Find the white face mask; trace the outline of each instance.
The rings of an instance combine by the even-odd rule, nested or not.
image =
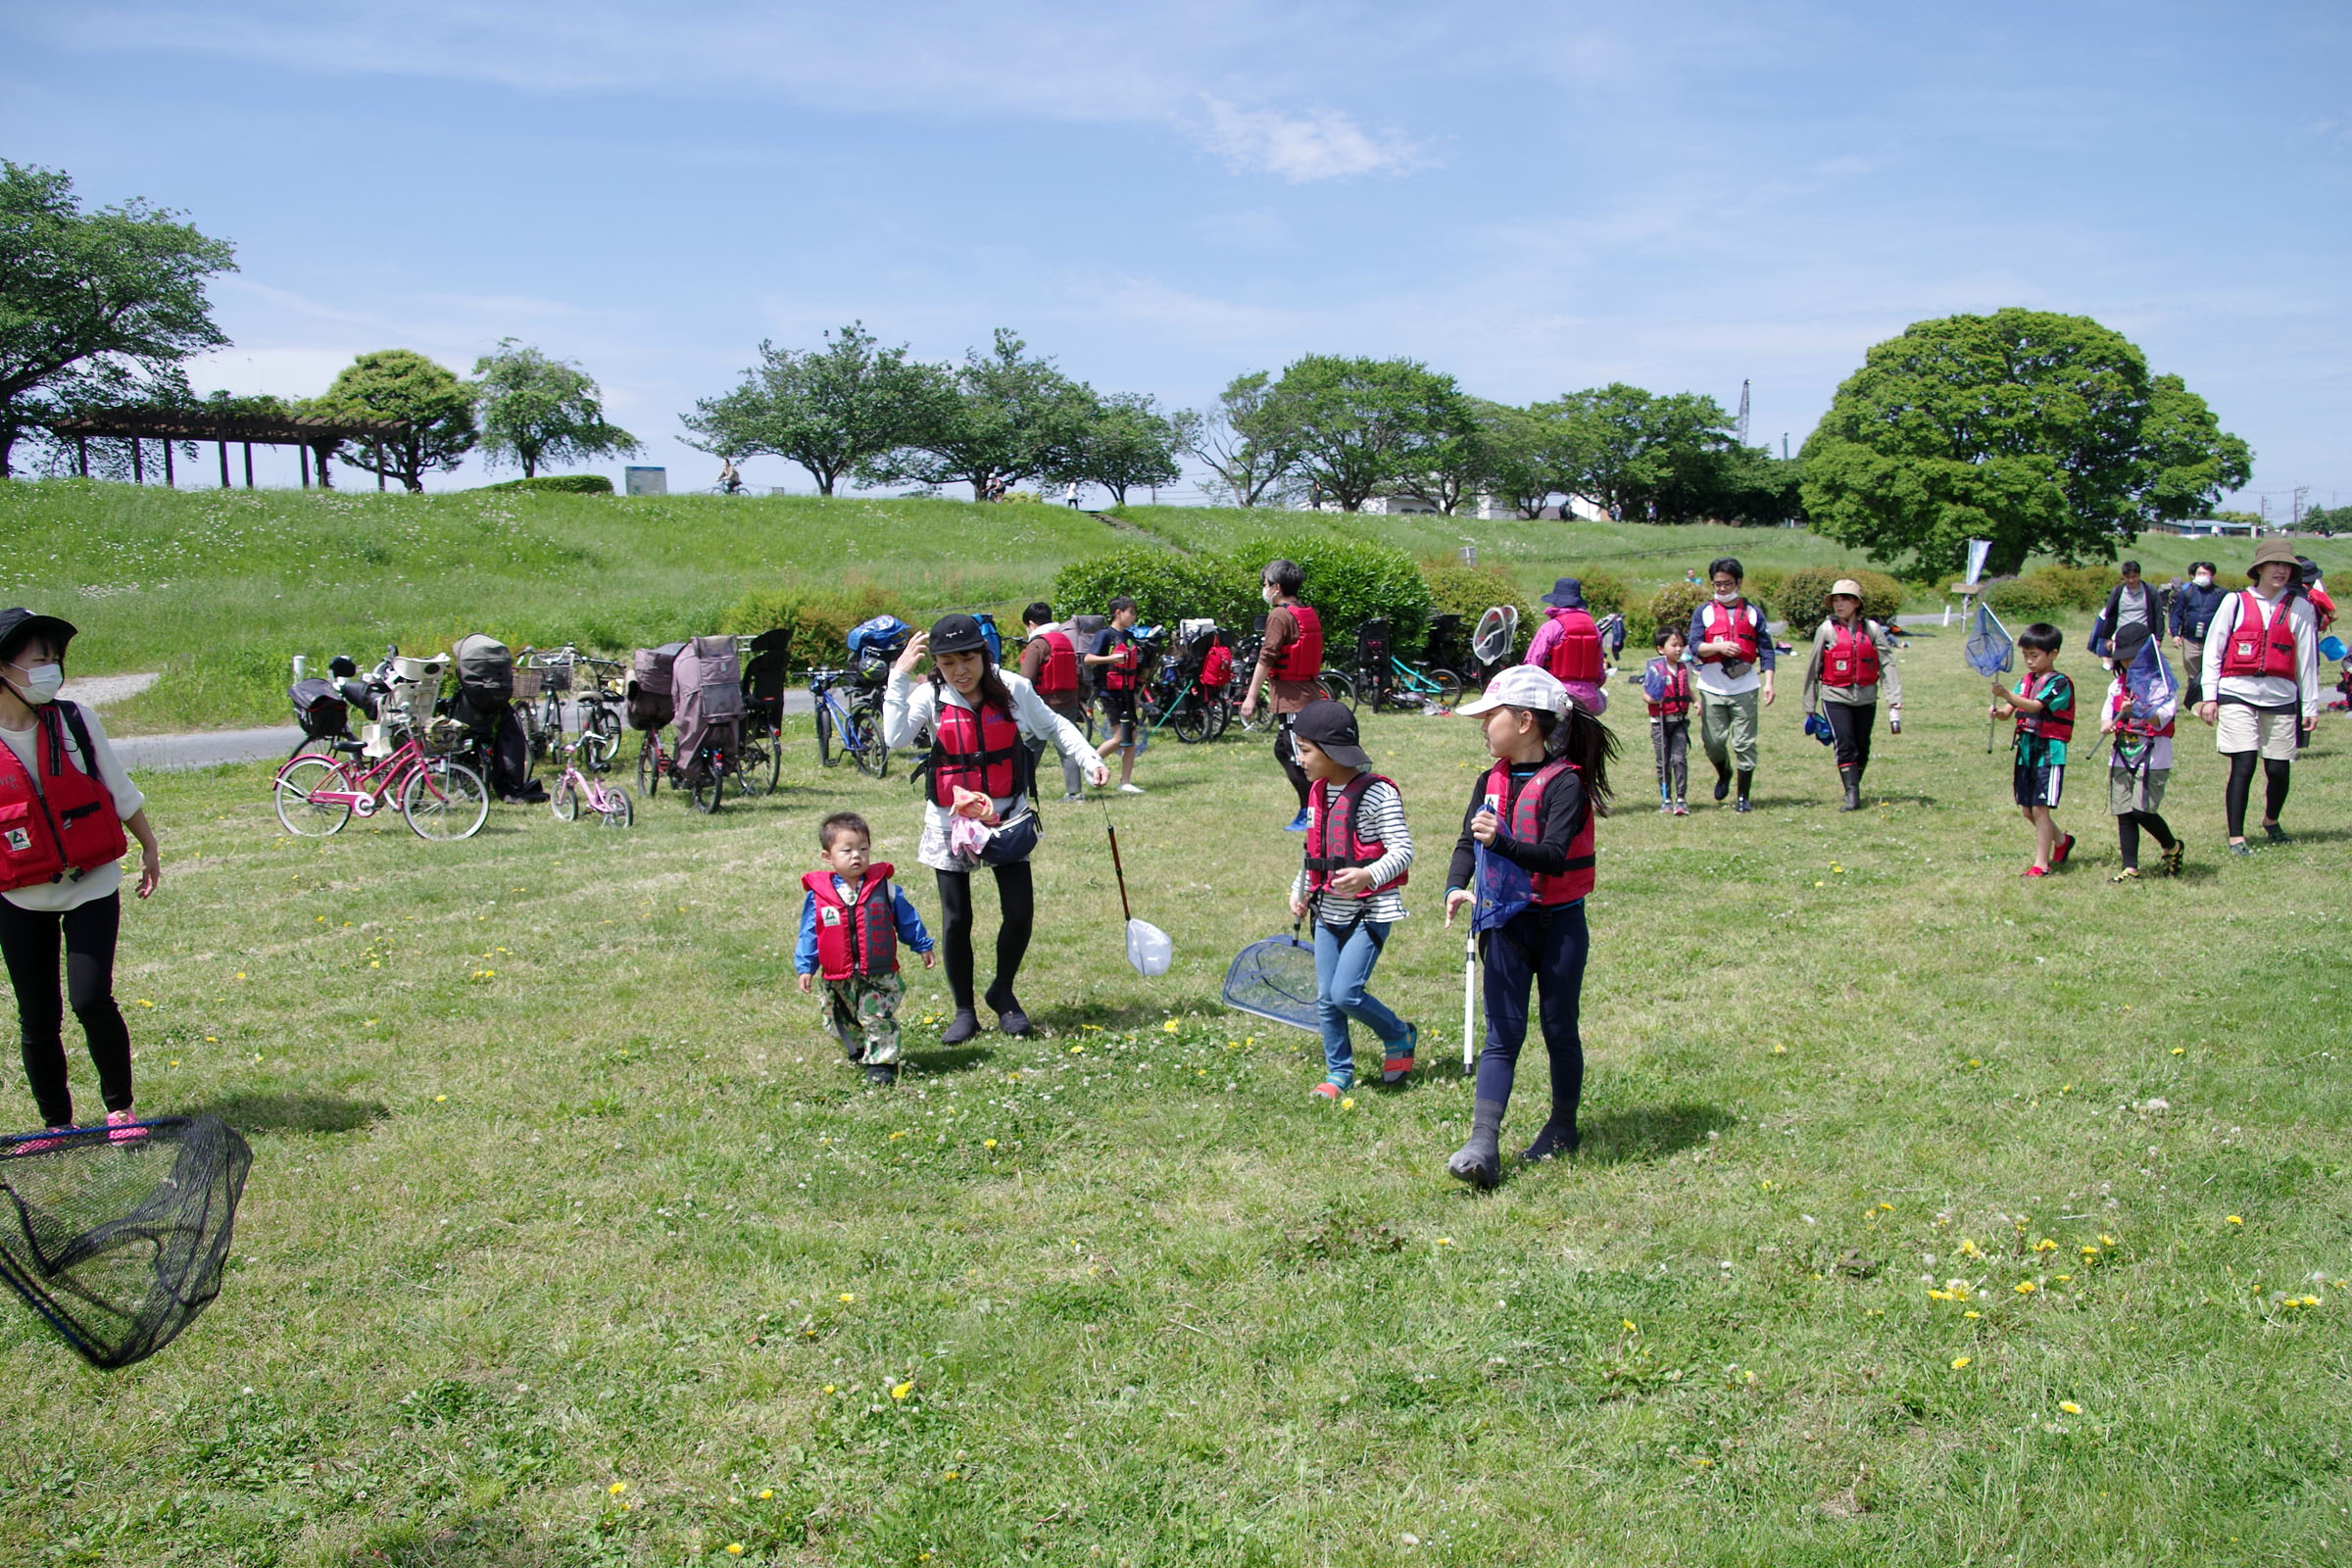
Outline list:
[[[65,680],[61,663],[51,662],[28,667],[10,664],[9,668],[20,672],[24,678],[21,681],[11,680],[10,683],[26,702],[38,706],[54,701]]]
[[[2199,587],[2211,586],[2214,580],[2213,575],[2209,572],[2200,571],[2195,573],[2192,580]]]
[[[1716,589],[1713,593],[1714,601],[1720,604],[1729,605],[1737,601],[1740,597],[1738,589]]]

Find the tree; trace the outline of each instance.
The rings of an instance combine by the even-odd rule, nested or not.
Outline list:
[[[208,276],[236,270],[230,245],[203,235],[177,214],[136,201],[83,213],[67,173],[0,160],[0,478],[11,474],[10,454],[22,431],[65,403],[135,398],[145,383],[168,380],[184,359],[229,341],[213,320],[204,285]]]
[[[1180,412],[1172,418],[1178,449],[1201,462],[1215,477],[1204,489],[1220,494],[1238,508],[1253,508],[1280,497],[1290,483],[1298,455],[1296,446],[1269,411],[1270,372],[1254,371],[1236,376],[1221,393],[1215,409]]]
[[[551,359],[534,346],[523,346],[512,337],[501,340],[494,354],[478,359],[473,368],[475,400],[480,419],[481,445],[492,468],[507,461],[521,466],[525,478],[535,477],[541,463],[573,463],[601,457],[634,455],[644,449],[628,432],[605,421],[598,385],[578,365]]]
[[[877,340],[856,320],[836,334],[828,332],[822,350],[779,350],[764,340],[760,347],[760,362],[735,389],[718,397],[698,400],[695,413],[681,417],[700,448],[729,460],[765,453],[799,464],[812,475],[821,494],[831,496],[841,478],[935,427],[947,416],[953,390],[941,368],[909,359],[906,346],[877,350]]]
[[[1266,416],[1296,449],[1298,473],[1318,495],[1336,501],[1344,512],[1357,513],[1372,496],[1401,485],[1409,475],[1426,484],[1436,475],[1457,472],[1470,418],[1466,402],[1450,376],[1428,370],[1420,362],[1310,355],[1292,363],[1268,393]]]
[[[1018,481],[1072,469],[1077,462],[1085,429],[1101,415],[1101,404],[1090,388],[1058,372],[1050,359],[1024,357],[1025,342],[1007,328],[998,328],[989,354],[969,351],[922,429],[859,466],[859,476],[875,483],[972,484],[975,500],[987,500]]]
[[[1960,316],[1920,322],[1869,351],[1864,366],[1845,381],[1803,450],[1803,502],[1817,531],[1915,576],[1961,568],[1970,537],[1989,539],[1988,571],[2013,574],[2037,552],[2069,563],[2114,559],[2119,547],[2154,521],[2197,514],[2250,475],[2251,452],[2242,440],[2222,431],[2204,403],[2176,376],[2150,378],[2142,354],[2128,339],[2087,318],[2005,308],[1989,316]]]
[[[1125,506],[1130,487],[1175,484],[1183,476],[1175,459],[1177,436],[1169,419],[1159,414],[1149,395],[1121,393],[1102,399],[1095,417],[1080,430],[1074,462],[1050,476],[1058,481],[1100,484],[1111,492],[1115,506]]]
[[[1569,422],[1532,410],[1473,399],[1469,407],[1483,457],[1481,483],[1527,518],[1537,517],[1553,493],[1566,493],[1567,476],[1579,468]]]
[[[2333,508],[2315,508],[2303,514],[2299,524],[2303,529],[2329,537],[2342,533],[2352,533],[2352,505]]]
[[[454,471],[480,438],[474,420],[475,390],[445,368],[417,353],[398,349],[363,353],[340,372],[325,394],[306,406],[305,413],[356,419],[402,421],[407,431],[399,437],[363,446],[355,442],[337,454],[346,466],[401,481],[410,492],[421,492],[423,475],[429,470]]]

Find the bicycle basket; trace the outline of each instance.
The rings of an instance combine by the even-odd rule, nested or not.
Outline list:
[[[1294,933],[1257,940],[1243,949],[1230,963],[1222,989],[1222,1001],[1230,1007],[1272,1021],[1314,1033],[1320,1033],[1313,949]]]
[[[546,689],[545,682],[549,672],[541,668],[533,666],[522,666],[514,669],[512,681],[512,695],[514,700],[530,700],[539,698]]]
[[[179,1334],[218,1295],[231,1240],[234,1214],[251,1163],[251,1151],[240,1135],[214,1116],[165,1117],[139,1124],[144,1136],[119,1140],[109,1127],[62,1130],[0,1139],[0,1276],[81,1355],[100,1368],[122,1367],[149,1356]]]

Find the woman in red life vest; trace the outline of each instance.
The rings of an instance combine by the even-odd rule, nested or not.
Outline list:
[[[916,911],[893,880],[894,866],[870,860],[870,828],[861,816],[847,811],[830,814],[819,826],[821,868],[804,875],[805,898],[795,957],[799,988],[806,995],[822,979],[828,1022],[854,1064],[862,1064],[867,1081],[887,1087],[897,1081],[901,1046],[897,1015],[905,991],[897,950],[901,942],[920,956],[925,969],[935,964],[935,948]]]
[[[2316,725],[2320,697],[2317,624],[2310,605],[2292,591],[2301,574],[2297,556],[2283,539],[2262,540],[2246,574],[2252,586],[2224,598],[2217,606],[2204,642],[2199,718],[2216,729],[2217,751],[2230,760],[2225,796],[2230,854],[2250,855],[2245,836],[2245,815],[2257,758],[2266,775],[2265,835],[2275,845],[2290,842],[2278,822],[2288,791],[2298,735]]]
[[[1606,711],[1604,653],[1597,625],[1584,602],[1580,579],[1562,576],[1542,600],[1547,608],[1544,625],[1535,632],[1524,663],[1546,669],[1559,680],[1582,710],[1596,715]]]
[[[942,1043],[956,1045],[978,1033],[974,990],[972,872],[981,862],[976,856],[959,853],[949,840],[956,788],[986,796],[996,821],[1019,817],[1029,808],[1027,738],[1042,737],[1064,758],[1080,760],[1088,779],[1098,786],[1107,781],[1107,771],[1079,729],[1048,708],[1028,680],[997,668],[976,619],[953,612],[910,638],[893,669],[884,697],[883,739],[892,749],[908,747],[926,727],[934,734],[917,861],[935,870],[940,897],[947,968],[956,1010]],[[1025,855],[993,863],[1001,908],[995,975],[985,994],[1004,1034],[1026,1035],[1032,1028],[1013,992],[1035,920],[1031,869]],[[918,688],[913,670],[927,653],[934,663],[931,679]]]
[[[1313,918],[1318,1015],[1325,1049],[1326,1076],[1310,1093],[1336,1101],[1355,1083],[1349,1020],[1364,1024],[1383,1045],[1383,1084],[1400,1084],[1411,1071],[1418,1032],[1368,992],[1369,980],[1394,924],[1405,916],[1401,894],[1414,854],[1399,792],[1394,781],[1371,772],[1352,712],[1335,701],[1309,703],[1297,716],[1293,732],[1300,763],[1310,775],[1310,820],[1302,861],[1289,898],[1294,918]]]
[[[1299,599],[1304,570],[1295,562],[1280,558],[1267,564],[1261,573],[1261,596],[1270,607],[1258,661],[1241,705],[1240,715],[1246,722],[1253,716],[1261,690],[1270,690],[1270,702],[1278,722],[1274,753],[1297,796],[1298,813],[1285,830],[1304,832],[1308,824],[1309,780],[1299,764],[1290,739],[1297,712],[1308,703],[1330,696],[1320,679],[1325,645],[1319,613]]]
[[[1132,631],[1138,617],[1134,599],[1123,596],[1112,599],[1108,609],[1108,624],[1097,637],[1093,647],[1082,655],[1083,663],[1094,669],[1101,688],[1108,735],[1098,751],[1105,759],[1114,749],[1121,754],[1121,793],[1144,794],[1132,781],[1136,756],[1138,700],[1143,680],[1141,654]]]
[[[76,629],[61,619],[13,609],[0,613],[0,948],[16,994],[25,1070],[43,1120],[51,1128],[74,1124],[62,1033],[59,962],[63,946],[68,995],[99,1077],[107,1123],[131,1138],[133,1092],[127,1028],[113,995],[112,978],[121,920],[121,864],[129,833],[142,847],[137,896],[149,898],[161,880],[160,851],[143,809],[143,796],[123,772],[95,714],[58,698],[66,651]]]
[[[1890,733],[1900,734],[1901,694],[1892,642],[1883,625],[1861,613],[1861,586],[1855,579],[1839,578],[1832,585],[1828,614],[1815,631],[1803,686],[1803,703],[1808,714],[1823,712],[1830,727],[1836,762],[1843,789],[1842,811],[1860,809],[1862,780],[1870,760],[1872,728],[1882,688],[1887,700]]]
[[[1484,1188],[1500,1180],[1499,1135],[1526,1031],[1529,990],[1539,990],[1542,1030],[1551,1072],[1551,1115],[1521,1157],[1531,1161],[1575,1152],[1584,1065],[1578,1015],[1589,943],[1585,902],[1595,876],[1594,823],[1610,800],[1606,766],[1617,753],[1615,738],[1595,718],[1576,708],[1559,682],[1545,671],[1522,664],[1502,671],[1478,700],[1457,711],[1481,718],[1491,768],[1476,780],[1447,875],[1446,921],[1469,903],[1484,957],[1485,1044],[1477,1062],[1472,1134],[1446,1166],[1452,1175]]]
[[[1083,731],[1088,721],[1088,699],[1074,639],[1068,629],[1055,622],[1050,605],[1036,601],[1023,613],[1028,636],[1020,652],[1019,673],[1031,682],[1048,708]],[[1063,757],[1064,802],[1081,800],[1086,776],[1081,766]],[[1030,750],[1042,758],[1045,742],[1033,739]]]

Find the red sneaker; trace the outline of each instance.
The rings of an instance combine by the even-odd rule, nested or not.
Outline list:
[[[1344,1092],[1341,1086],[1327,1080],[1315,1085],[1310,1091],[1310,1095],[1335,1102],[1341,1099]]]
[[[110,1142],[119,1143],[139,1140],[148,1136],[146,1129],[136,1125],[140,1119],[135,1111],[128,1109],[108,1111],[106,1118]]]
[[[2066,864],[2076,841],[2074,835],[2068,833],[2054,851],[2051,859],[2051,869],[2055,869]]]
[[[2047,868],[2037,865],[2030,865],[2021,872],[2022,876],[2036,878],[2049,876],[2050,872]]]

